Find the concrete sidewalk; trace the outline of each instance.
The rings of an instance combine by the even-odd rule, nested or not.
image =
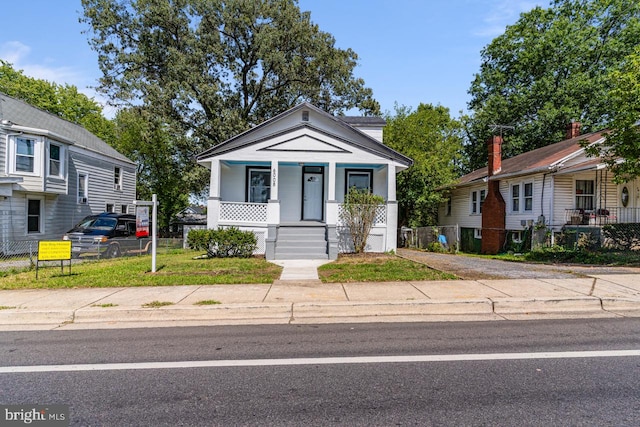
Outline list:
[[[139,327],[238,324],[290,324],[315,323],[492,320],[518,319],[640,316],[640,275],[634,274],[595,275],[589,278],[504,280],[472,280],[351,283],[323,284],[317,279],[279,280],[269,285],[230,285],[38,290],[0,290],[0,330],[120,328]],[[144,305],[156,301],[172,304],[149,309]],[[221,304],[196,305],[202,301],[216,301]]]

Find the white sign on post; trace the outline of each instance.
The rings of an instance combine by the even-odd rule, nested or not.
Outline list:
[[[157,237],[157,236],[157,194],[152,194],[152,201],[144,201],[136,200],[132,202],[137,205],[136,214],[136,236],[139,237],[138,232],[139,226],[142,230],[146,223],[146,236],[149,236],[149,225],[152,229],[152,267],[151,271],[155,274],[156,270]],[[149,223],[149,214],[148,210],[150,205],[152,208],[152,219]],[[146,222],[142,211],[146,209]]]
[[[149,237],[149,206],[137,206],[136,211],[136,237],[138,238]]]

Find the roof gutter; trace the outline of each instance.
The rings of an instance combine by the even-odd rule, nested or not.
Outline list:
[[[0,124],[1,128],[12,131],[43,136],[71,145],[75,145],[75,141],[66,137],[50,131],[45,129],[41,129],[23,126],[17,125],[12,123],[8,121],[3,120]]]

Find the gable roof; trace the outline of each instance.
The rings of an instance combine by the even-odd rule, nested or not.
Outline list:
[[[584,149],[581,144],[585,143],[590,144],[603,140],[606,130],[581,135],[539,148],[501,161],[501,170],[493,175],[490,179],[502,179],[510,177],[521,176],[553,170],[560,170],[565,161],[583,153]],[[462,186],[488,180],[488,169],[484,167],[463,176],[451,187]],[[565,170],[577,171],[582,170],[586,167],[594,167],[601,163],[600,159],[589,158],[579,164],[573,165]]]
[[[361,124],[381,126],[387,122],[380,118],[355,118],[336,117],[307,102],[304,102],[240,134],[205,151],[197,156],[198,161],[252,145],[265,140],[265,136],[258,139],[244,138],[252,133],[298,111],[305,109],[311,110],[329,119],[353,133],[353,138],[347,139],[331,135],[346,143],[362,150],[370,152],[379,156],[393,160],[408,166],[413,165],[413,160],[388,147],[350,124]],[[309,122],[304,122],[278,133],[281,134],[302,128],[306,128],[326,134],[326,131],[315,126]]]
[[[135,163],[80,125],[71,122],[33,106],[19,99],[0,93],[0,121],[7,126],[13,125],[43,131],[41,133],[54,139],[58,139],[76,146],[128,163],[135,164]]]

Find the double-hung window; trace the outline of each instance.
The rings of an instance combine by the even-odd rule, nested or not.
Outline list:
[[[49,158],[48,171],[49,176],[57,177],[61,177],[64,175],[63,166],[63,150],[61,146],[53,143],[49,143],[49,149],[48,154]]]
[[[524,210],[527,211],[532,211],[533,209],[533,183],[524,183]]]
[[[114,190],[122,190],[122,171],[120,167],[114,167]]]
[[[42,220],[42,199],[27,199],[27,233],[29,234],[42,233],[41,219]]]
[[[519,212],[520,210],[520,185],[518,184],[514,184],[511,188],[511,208],[512,212]]]
[[[531,212],[533,209],[533,182],[526,182],[511,185],[511,212],[515,213],[526,212]]]
[[[19,173],[36,173],[36,139],[25,137],[15,137],[15,171]]]
[[[576,209],[593,210],[595,205],[595,186],[593,180],[576,180],[575,191],[575,199]]]
[[[471,203],[470,212],[473,216],[473,214],[482,214],[482,208],[486,194],[486,190],[476,190],[471,192]]]
[[[87,204],[88,198],[88,175],[84,173],[78,173],[78,181],[77,185],[78,193],[78,204]]]

